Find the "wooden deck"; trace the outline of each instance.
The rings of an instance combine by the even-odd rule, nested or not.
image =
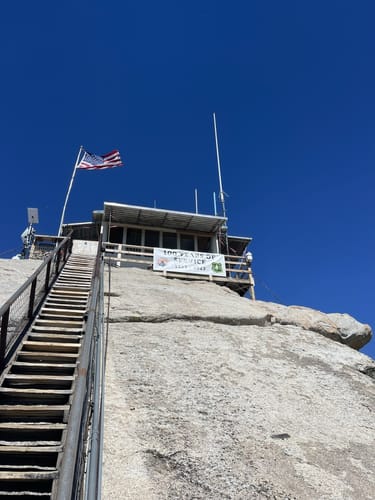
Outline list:
[[[246,294],[249,290],[251,298],[255,299],[254,282],[252,271],[245,260],[242,256],[229,255],[225,255],[226,276],[222,277],[211,275],[204,275],[166,271],[153,271],[168,278],[176,278],[190,280],[210,281],[230,288],[242,296]],[[125,267],[128,266],[153,270],[153,247],[108,243],[103,243],[103,250],[105,259],[112,262],[116,265]]]

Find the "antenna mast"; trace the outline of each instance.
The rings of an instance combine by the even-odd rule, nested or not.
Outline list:
[[[218,171],[219,183],[220,192],[219,193],[219,199],[221,203],[222,207],[223,216],[226,218],[225,198],[225,194],[223,190],[222,184],[221,171],[220,159],[218,141],[216,121],[216,116],[214,112],[213,115],[214,129],[215,139],[216,151]],[[222,230],[224,234],[225,240],[225,244],[227,255],[229,252],[228,240],[227,233],[227,226],[225,222],[225,226],[222,226]]]
[[[213,114],[214,129],[215,139],[216,150],[217,162],[218,169],[219,185],[220,190],[219,193],[219,199],[222,205],[223,216],[226,217],[225,200],[225,194],[223,190],[222,184],[221,171],[220,159],[218,141],[217,131],[216,120],[216,116],[214,112]]]

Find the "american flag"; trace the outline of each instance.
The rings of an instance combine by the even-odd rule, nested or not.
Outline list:
[[[118,150],[114,150],[104,155],[98,155],[90,153],[85,151],[83,156],[80,162],[77,167],[79,169],[93,170],[98,169],[104,169],[111,168],[123,165],[121,159],[120,154]]]

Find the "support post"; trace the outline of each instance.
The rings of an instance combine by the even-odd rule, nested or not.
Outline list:
[[[250,290],[250,293],[251,299],[255,301],[256,300],[255,293],[255,283],[250,266],[248,269],[249,271]]]
[[[49,288],[50,271],[51,269],[51,260],[50,260],[47,265],[46,271],[45,284],[45,293],[47,293]]]
[[[1,319],[0,342],[0,367],[1,371],[3,370],[4,366],[4,362],[6,347],[7,331],[8,327],[9,319],[10,308],[8,308],[4,314],[3,314]]]
[[[37,282],[37,278],[36,276],[32,283],[31,288],[29,301],[28,318],[31,319],[33,315],[34,306],[35,298],[36,286]]]

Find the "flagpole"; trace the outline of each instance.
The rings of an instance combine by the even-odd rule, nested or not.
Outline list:
[[[83,148],[83,146],[80,146],[80,147],[76,160],[74,167],[73,172],[68,189],[66,196],[65,201],[62,212],[59,228],[58,232],[58,236],[60,236],[61,235],[62,227],[64,220],[65,213],[67,204],[72,187],[75,176],[76,170],[79,164],[80,158]]]

